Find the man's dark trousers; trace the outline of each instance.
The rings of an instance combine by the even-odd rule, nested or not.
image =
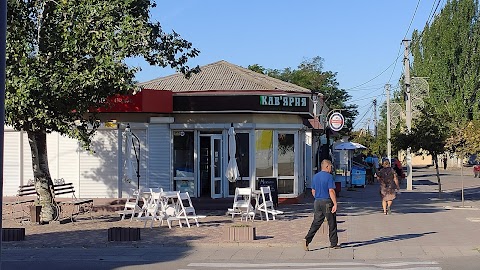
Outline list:
[[[305,238],[308,245],[314,238],[315,234],[321,226],[326,217],[329,227],[329,232],[330,244],[335,247],[338,243],[337,226],[336,217],[336,213],[331,213],[333,202],[329,199],[324,200],[315,200],[314,205],[314,219],[308,232]]]

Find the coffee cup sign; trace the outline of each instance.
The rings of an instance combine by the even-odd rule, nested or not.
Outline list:
[[[339,112],[335,112],[331,114],[329,118],[329,124],[330,128],[334,131],[339,131],[343,128],[344,124],[344,119],[343,115]]]

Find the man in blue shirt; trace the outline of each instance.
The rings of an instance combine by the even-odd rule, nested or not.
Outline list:
[[[326,217],[329,227],[330,248],[337,249],[341,247],[338,244],[337,226],[336,217],[337,205],[334,180],[331,174],[332,168],[332,161],[324,159],[321,164],[321,171],[314,175],[312,182],[312,194],[315,198],[314,205],[314,219],[308,232],[305,238],[304,247],[305,251],[309,250],[309,245],[318,230]]]

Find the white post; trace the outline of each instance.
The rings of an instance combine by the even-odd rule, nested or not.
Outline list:
[[[405,69],[404,74],[404,78],[406,90],[405,100],[406,106],[406,120],[407,132],[410,133],[411,131],[412,118],[411,109],[411,104],[410,81],[410,75],[409,70],[410,72],[409,61],[409,40],[402,40],[405,46],[404,59],[404,67]],[[407,190],[413,190],[412,170],[412,166],[411,147],[408,147],[407,150]]]
[[[390,162],[391,160],[391,119],[390,100],[390,84],[386,84],[385,86],[386,96],[387,118],[387,157]]]
[[[4,204],[3,203],[3,184],[4,176],[3,178],[4,156],[4,132],[5,110],[5,100],[6,78],[6,44],[7,22],[7,0],[4,1],[0,1],[0,121],[1,125],[0,130],[0,171],[0,203]],[[1,253],[2,242],[0,237],[0,270],[2,263],[2,257]],[[0,219],[0,233],[3,229],[3,225]],[[3,213],[1,207],[0,209],[0,215],[4,214]]]

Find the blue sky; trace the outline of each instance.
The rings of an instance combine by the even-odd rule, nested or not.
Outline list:
[[[174,30],[200,50],[200,55],[191,61],[191,65],[203,65],[222,60],[244,67],[253,64],[258,64],[266,68],[281,69],[288,67],[295,68],[304,60],[318,56],[324,58],[324,70],[336,72],[340,88],[346,89],[352,97],[350,102],[359,105],[359,115],[354,125],[355,129],[367,128],[368,123],[367,119],[373,119],[372,101],[375,97],[379,105],[385,101],[384,87],[386,83],[390,83],[393,89],[398,88],[398,80],[403,70],[403,46],[400,41],[405,38],[410,39],[413,29],[422,29],[440,1],[437,14],[444,5],[446,0],[370,0],[365,1],[353,0],[316,1],[256,0],[229,1],[221,0],[183,0],[167,1],[157,0],[157,7],[152,10],[152,19],[160,22],[165,32]],[[138,66],[142,68],[135,78],[141,82],[173,74],[173,70],[166,68],[152,67],[137,58],[127,62],[133,66]]]

